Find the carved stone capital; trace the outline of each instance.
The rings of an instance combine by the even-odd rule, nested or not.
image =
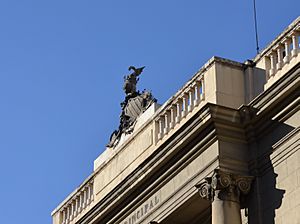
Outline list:
[[[214,196],[214,192],[212,188],[211,181],[212,183],[212,179],[213,178],[209,177],[204,179],[206,180],[201,183],[197,185],[196,186],[196,187],[198,190],[201,197],[207,200],[208,200],[212,201]]]
[[[239,201],[240,194],[248,194],[250,190],[253,177],[251,176],[245,176],[234,174],[229,173],[216,169],[211,177],[206,178],[203,182],[197,185],[196,186],[198,190],[201,197],[207,200],[212,201],[216,199],[223,200],[235,201]]]

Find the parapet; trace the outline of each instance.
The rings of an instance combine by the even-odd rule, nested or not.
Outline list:
[[[299,17],[291,23],[278,37],[274,40],[259,54],[254,58],[254,62],[256,63],[256,67],[260,68],[265,70],[266,78],[266,83],[264,88],[265,90],[278,80],[297,64],[299,63],[300,59],[300,50],[299,46],[300,30],[300,17]]]

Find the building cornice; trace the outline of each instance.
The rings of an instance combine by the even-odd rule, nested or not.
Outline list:
[[[299,64],[289,74],[286,78],[277,82],[265,92],[259,96],[247,106],[243,106],[238,109],[234,109],[208,103],[197,112],[184,124],[163,142],[148,158],[120,183],[107,195],[103,199],[99,201],[84,215],[75,223],[96,223],[95,220],[111,220],[115,215],[119,216],[126,212],[121,210],[135,198],[143,198],[148,192],[149,182],[152,190],[160,184],[167,180],[168,176],[177,174],[179,164],[183,165],[187,161],[202,147],[204,143],[196,149],[192,150],[192,146],[186,147],[182,144],[197,144],[191,139],[202,137],[205,142],[214,141],[218,139],[226,138],[243,144],[249,142],[249,132],[252,132],[254,128],[260,125],[266,119],[266,114],[270,115],[269,111],[276,107],[277,104],[284,100],[286,96],[296,91],[299,86]],[[192,151],[174,161],[174,156],[184,148]],[[74,192],[78,191],[82,186],[93,178],[98,171],[97,170],[77,189]],[[70,198],[69,196],[59,207],[63,207]],[[157,180],[151,183],[150,179]],[[164,174],[158,172],[165,170]],[[252,130],[248,129],[251,125]],[[122,213],[117,215],[118,211]],[[208,135],[208,138],[203,137]],[[166,168],[162,169],[163,165]]]
[[[147,187],[144,182],[152,182],[148,180],[154,177],[152,176],[157,176],[153,179],[160,179],[160,181],[154,181],[157,185],[162,180],[158,177],[162,171],[162,168],[183,146],[177,147],[183,142],[188,142],[184,140],[188,135],[192,134],[191,129],[197,130],[197,133],[201,132],[204,128],[208,128],[205,131],[212,130],[212,125],[209,129],[208,127],[210,121],[204,118],[210,117],[210,109],[208,105],[203,108],[196,114],[195,113],[194,119],[191,119],[172,136],[151,155],[136,169],[120,183],[106,196],[93,207],[85,216],[80,219],[77,223],[92,223],[100,217],[104,218],[106,214],[110,216],[119,209],[113,208],[113,207],[122,203],[127,204],[129,203],[124,200],[133,199],[133,196],[138,191],[141,193],[143,188],[142,186]],[[204,124],[201,122],[205,120]],[[200,125],[202,128],[198,129]]]
[[[212,140],[215,141],[222,135],[221,129],[226,125],[229,131],[233,133],[231,137],[239,141],[246,136],[243,131],[243,124],[245,121],[245,111],[225,107],[207,103],[204,107],[191,118],[165,142],[161,145],[135,170],[123,181],[116,186],[112,191],[100,201],[84,216],[77,222],[82,224],[89,223],[95,223],[99,221],[111,220],[117,213],[123,209],[124,205],[128,205],[129,201],[135,198],[141,198],[146,197],[150,182],[152,190],[167,180],[171,175],[175,175],[178,171],[178,167],[182,165],[197,153],[201,153],[200,148]],[[192,147],[199,144],[196,149]],[[241,133],[236,136],[237,131]],[[125,212],[124,210],[120,215]]]
[[[255,111],[255,115],[248,126],[247,132],[250,137],[251,134],[254,140],[259,136],[263,135],[270,130],[273,126],[275,122],[283,122],[291,115],[290,111],[293,111],[295,107],[299,106],[300,86],[300,63],[299,63],[283,77],[280,79],[269,88],[250,103],[249,106]]]
[[[297,91],[299,91],[300,81],[300,63],[299,63],[295,66],[282,77],[278,80],[270,87],[262,93],[251,102],[250,102],[249,106],[255,108],[259,110],[258,114],[271,109],[271,107],[269,106],[276,104],[276,101],[282,100],[284,98],[292,92],[296,90]]]

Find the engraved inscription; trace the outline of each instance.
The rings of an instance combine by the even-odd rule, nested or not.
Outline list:
[[[145,202],[137,209],[119,224],[137,224],[141,222],[144,217],[148,214],[160,203],[160,199],[159,195],[154,195]]]

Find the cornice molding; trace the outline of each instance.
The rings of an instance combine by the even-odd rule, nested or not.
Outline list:
[[[180,142],[185,142],[184,138],[188,135],[195,133],[199,134],[209,127],[209,130],[212,134],[211,138],[216,137],[228,136],[239,141],[247,142],[249,139],[249,133],[254,129],[258,121],[258,117],[262,117],[270,108],[274,108],[279,101],[277,100],[283,100],[285,96],[296,90],[297,86],[299,87],[299,78],[300,64],[289,73],[281,82],[276,83],[247,106],[243,106],[238,109],[234,109],[208,103],[201,109],[161,145],[135,170],[123,181],[116,186],[113,190],[100,201],[84,216],[77,223],[85,224],[97,220],[101,216],[101,221],[115,216],[123,209],[121,205],[127,202],[135,196],[133,193],[139,187],[138,194],[143,193],[141,197],[150,192],[142,192],[148,187],[149,178],[153,177],[155,171],[159,170],[162,165],[171,166],[170,162],[176,151]],[[250,179],[240,178],[231,175],[228,181],[230,180],[230,185],[243,194],[248,192],[246,187]],[[209,191],[209,187],[215,190],[222,186],[226,189],[231,189],[224,185],[225,176],[223,175],[218,179],[215,175],[217,185],[212,185],[212,178],[210,184],[208,179],[203,186],[202,194]],[[153,183],[152,189],[158,186],[158,183]],[[172,173],[176,167],[173,167]],[[161,178],[166,178],[166,174],[165,176]]]
[[[296,91],[300,92],[300,63],[296,65],[288,72],[265,91],[252,101],[249,105],[249,106],[258,110],[258,111],[257,115],[272,110],[273,108],[279,100],[281,100],[290,94],[291,92]]]
[[[181,163],[183,164],[196,153],[200,153],[199,148],[191,152],[187,153],[176,160],[172,159],[179,152],[185,150],[190,150],[192,146],[187,147],[181,144],[195,144],[198,142],[190,141],[194,138],[202,139],[200,135],[209,136],[207,132],[212,133],[208,140],[207,138],[205,141],[212,139],[219,135],[216,131],[220,125],[218,124],[226,124],[229,130],[243,133],[242,122],[246,120],[245,111],[241,112],[241,111],[226,107],[208,103],[192,117],[165,142],[156,149],[152,155],[148,158],[123,181],[116,186],[107,196],[101,200],[84,216],[77,222],[81,224],[89,223],[93,220],[98,220],[99,214],[103,217],[107,215],[112,216],[118,209],[112,207],[116,204],[121,205],[126,199],[134,197],[133,191],[139,191],[139,198],[143,198],[148,191],[142,192],[149,186],[145,186],[149,183],[149,178],[154,175],[155,172],[161,172],[162,170],[161,166],[166,166],[166,172],[159,177],[159,174],[157,173],[158,177],[153,179],[159,179],[157,183],[150,185],[152,189],[156,187],[163,182],[163,179],[170,178],[170,175],[175,175],[178,171]],[[238,140],[241,136],[231,135]],[[176,163],[179,165],[173,166],[171,163]],[[184,140],[188,138],[191,140]]]
[[[151,183],[150,178],[154,179],[156,182],[152,184],[152,188],[155,188],[155,184],[159,185],[163,178],[169,177],[169,172],[160,174],[164,170],[160,167],[165,166],[167,167],[173,165],[170,162],[176,153],[184,148],[185,150],[189,148],[181,144],[183,143],[187,144],[192,142],[184,140],[184,138],[189,138],[189,136],[200,137],[199,133],[203,132],[203,134],[208,135],[207,131],[212,132],[213,130],[213,126],[208,126],[212,124],[211,115],[211,107],[214,105],[206,105],[198,112],[172,136],[163,144],[135,170],[123,181],[116,186],[110,193],[101,200],[84,216],[76,223],[95,223],[99,221],[98,218],[102,215],[101,221],[106,220],[105,216],[110,216],[110,218],[117,214],[118,210],[122,211],[122,203],[128,205],[128,199],[132,199],[138,196],[138,198],[142,198],[149,192],[144,190],[148,187],[147,183]],[[182,159],[186,159],[183,155],[180,160],[173,160],[173,163],[177,162]],[[209,138],[213,138],[214,134],[209,137]],[[176,167],[173,167],[173,173]],[[161,174],[162,178],[158,178]],[[204,140],[209,142],[209,139]],[[177,147],[179,143],[181,146]],[[154,175],[158,177],[153,178]]]

